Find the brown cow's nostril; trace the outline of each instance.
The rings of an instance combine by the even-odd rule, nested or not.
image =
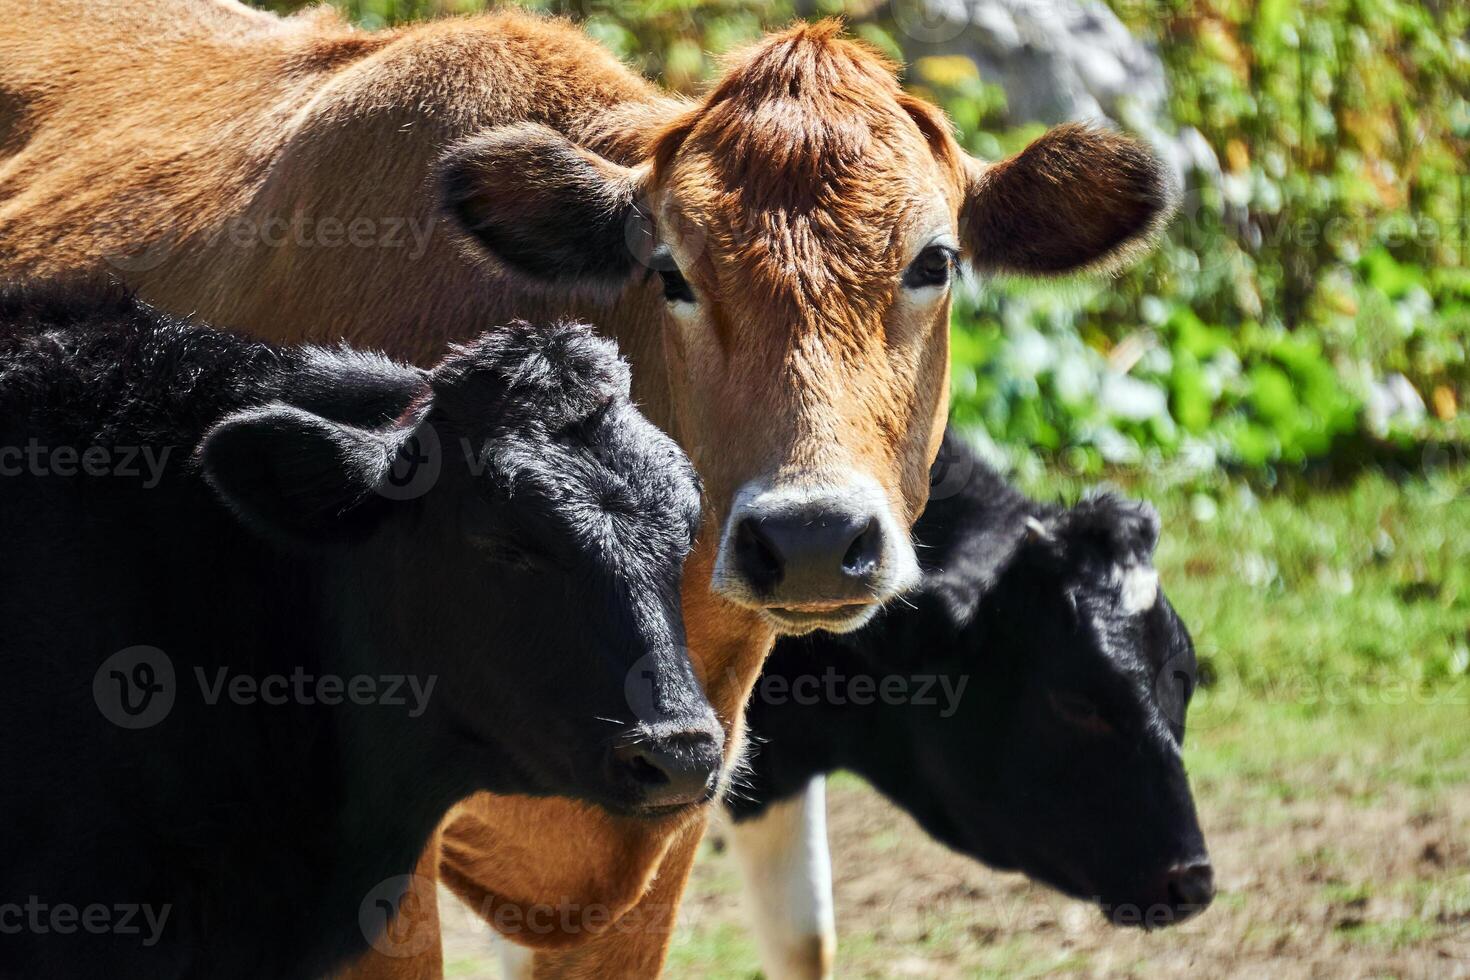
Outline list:
[[[877,567],[881,554],[881,532],[876,519],[870,519],[867,525],[859,536],[852,542],[843,558],[843,571],[850,576],[866,576],[871,574]]]
[[[872,600],[871,585],[883,561],[884,538],[881,521],[870,513],[854,512],[828,506],[784,508],[769,512],[753,512],[742,518],[735,529],[734,552],[736,566],[750,589],[765,600],[781,606],[803,606]]]
[[[738,567],[753,589],[760,593],[767,593],[780,583],[784,571],[782,557],[773,544],[761,531],[760,522],[752,517],[741,521],[737,530],[735,546]]]

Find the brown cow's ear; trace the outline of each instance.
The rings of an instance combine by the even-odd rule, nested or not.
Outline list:
[[[621,166],[574,144],[556,132],[537,123],[499,127],[451,148],[440,163],[440,184],[443,206],[459,225],[505,266],[544,283],[616,283],[627,277],[636,265],[634,248],[646,247],[648,222],[636,203],[646,170]]]
[[[1065,125],[1051,130],[1016,155],[994,164],[968,159],[969,186],[962,216],[963,239],[973,265],[985,272],[1037,276],[1113,271],[1144,251],[1173,214],[1177,194],[1166,168],[1144,144],[1128,137],[1079,125]]]

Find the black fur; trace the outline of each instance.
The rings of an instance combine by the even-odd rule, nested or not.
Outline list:
[[[1092,898],[1110,910],[1162,907],[1176,918],[1194,910],[1176,909],[1162,877],[1171,866],[1205,860],[1205,846],[1178,751],[1196,667],[1190,635],[1161,593],[1150,609],[1131,615],[1123,608],[1118,569],[1149,562],[1159,531],[1152,509],[1110,495],[1092,497],[1069,509],[1035,503],[1009,486],[950,433],[940,456],[959,492],[933,498],[914,530],[926,568],[923,586],[866,628],[847,637],[817,636],[779,641],[753,694],[747,717],[751,738],[749,783],[726,802],[738,820],[799,791],[814,775],[845,768],[861,774],[942,842],[995,867],[1018,870],[1075,896]],[[934,677],[965,686],[950,716],[941,684],[929,685],[934,704],[875,697],[870,705],[854,704],[852,684],[820,687],[818,697],[793,697],[799,677],[823,677],[829,669],[841,678],[871,677],[878,691],[884,677]]]
[[[606,763],[611,746],[659,724],[709,726],[713,717],[684,652],[677,583],[698,517],[698,490],[687,460],[628,403],[626,370],[610,345],[580,326],[506,327],[456,351],[431,373],[345,350],[276,348],[162,315],[117,294],[86,301],[38,292],[0,296],[0,668],[0,800],[0,926],[12,926],[5,902],[169,908],[161,936],[25,927],[0,933],[0,977],[319,977],[368,946],[358,914],[384,880],[409,873],[429,834],[449,805],[473,791],[567,795],[627,813],[639,807],[638,788]],[[406,683],[397,688],[407,704],[326,704],[291,694],[283,705],[206,699],[218,677],[290,675],[298,669],[314,676],[435,679],[418,717]],[[156,725],[130,730],[114,724],[102,709],[112,683],[144,676],[100,670],[112,654],[141,644],[163,651],[173,668],[174,705]],[[172,451],[157,472],[58,475],[57,446],[119,458],[135,447]],[[433,429],[443,457],[436,482],[407,498],[379,484]],[[44,446],[41,467],[5,451]],[[634,711],[626,686],[632,672],[643,686]]]

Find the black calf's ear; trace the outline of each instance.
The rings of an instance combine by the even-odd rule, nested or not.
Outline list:
[[[975,267],[984,272],[1030,276],[1046,276],[1085,272],[1107,272],[1121,267],[1146,249],[1175,211],[1177,194],[1170,174],[1147,146],[1126,136],[1078,125],[1066,125],[1050,130],[1019,153],[992,165],[969,159],[970,184],[962,215],[964,244]]]
[[[342,424],[280,402],[239,412],[221,421],[203,438],[196,455],[204,478],[226,504],[259,533],[300,541],[319,542],[341,539],[370,521],[374,492],[387,473],[398,444],[388,435]]]
[[[1090,543],[1103,551],[1110,560],[1124,563],[1145,564],[1150,562],[1157,545],[1160,529],[1159,515],[1151,504],[1122,497],[1109,493],[1101,493],[1085,498],[1061,517],[1061,532],[1069,541]]]
[[[647,224],[635,202],[645,172],[621,166],[576,145],[546,126],[528,123],[495,128],[456,146],[440,163],[440,184],[443,206],[456,221],[502,264],[531,278],[548,283],[590,282],[614,285],[628,276],[635,266],[634,248],[645,246]]]

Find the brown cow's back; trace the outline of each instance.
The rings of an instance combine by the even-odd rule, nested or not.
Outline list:
[[[568,131],[591,112],[621,101],[673,106],[570,25],[509,12],[372,34],[355,31],[326,12],[283,20],[222,0],[170,0],[161,4],[116,4],[103,17],[85,3],[0,6],[0,216],[0,278],[77,274],[120,278],[151,302],[278,341],[345,339],[423,361],[507,312],[529,316],[539,307],[471,258],[441,221],[430,168],[446,146],[488,126],[532,119]],[[570,312],[562,299],[543,304],[547,315]]]
[[[165,237],[185,235],[206,226],[224,211],[239,208],[264,175],[300,107],[320,81],[311,73],[286,72],[285,62],[308,45],[308,21],[277,21],[213,0],[191,3],[106,6],[101,14],[87,4],[66,2],[49,5],[9,3],[0,15],[0,90],[13,115],[2,137],[6,157],[0,163],[0,233],[7,244],[2,271],[9,277],[88,270],[110,273],[130,282],[145,261],[135,255]]]

